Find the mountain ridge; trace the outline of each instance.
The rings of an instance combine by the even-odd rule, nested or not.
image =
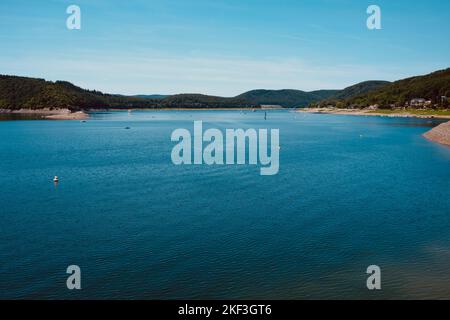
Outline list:
[[[376,106],[383,109],[387,109],[411,107],[415,100],[420,100],[419,107],[438,108],[443,108],[448,107],[450,94],[450,67],[424,75],[415,76],[400,80],[381,86],[377,89],[371,90],[365,93],[343,98],[333,98],[311,105],[311,107],[325,107],[348,108],[360,109],[372,106]]]
[[[344,107],[357,106],[366,107],[370,104],[379,101],[381,105],[387,102],[403,102],[415,95],[420,98],[421,93],[426,98],[432,98],[440,94],[450,96],[450,67],[425,76],[414,77],[397,81],[392,83],[385,81],[377,80],[365,81],[340,90],[325,90],[305,91],[294,89],[271,90],[265,89],[250,90],[234,97],[223,97],[199,94],[153,95],[144,95],[128,96],[103,93],[96,90],[86,90],[66,81],[48,81],[44,79],[5,75],[0,75],[0,109],[7,110],[56,108],[66,108],[73,111],[106,108],[237,108],[258,108],[264,105],[278,105],[285,108],[291,108],[313,106],[331,106]]]

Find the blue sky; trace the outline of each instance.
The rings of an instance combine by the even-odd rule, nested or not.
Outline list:
[[[148,94],[199,93],[232,96],[251,89],[274,89],[289,88],[305,90],[342,88],[361,81],[373,79],[393,80],[450,67],[450,1],[434,0],[214,0],[39,0],[1,0],[0,5],[0,73],[69,81],[85,88],[125,94]],[[379,5],[382,11],[382,30],[368,30],[366,26],[367,7],[372,4]],[[81,30],[67,30],[66,25],[66,8],[73,3],[81,8]]]

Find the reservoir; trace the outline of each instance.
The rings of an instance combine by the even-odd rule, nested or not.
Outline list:
[[[283,111],[167,111],[119,111],[91,113],[88,122],[19,119],[0,121],[0,299],[36,298],[53,299],[372,299],[450,298],[450,148],[427,141],[422,135],[440,120],[312,114]],[[178,128],[191,128],[195,121],[202,121],[205,128],[279,129],[280,149],[278,175],[260,176],[258,167],[249,165],[177,166],[171,162],[171,133]],[[374,264],[381,268],[382,291],[369,291],[366,286],[366,268]],[[66,285],[68,265],[77,265],[81,268],[82,290],[68,290]],[[56,175],[60,183],[52,183]]]

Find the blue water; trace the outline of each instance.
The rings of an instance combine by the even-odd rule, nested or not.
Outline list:
[[[130,115],[126,112],[95,113],[87,123],[76,121],[0,121],[0,298],[66,299],[111,298],[137,299],[222,298],[245,299],[333,299],[450,298],[450,148],[429,142],[421,136],[433,125],[429,120],[304,114],[282,111],[270,111],[266,122],[262,112],[217,111],[136,111]],[[194,120],[204,120],[205,126],[219,128],[280,128],[280,173],[274,176],[260,176],[258,166],[174,166],[171,161],[171,132],[178,127],[192,129]],[[373,292],[366,289],[366,268],[374,263],[382,269],[382,291]],[[82,272],[82,291],[69,291],[66,287],[66,267],[73,264],[80,265]],[[60,182],[56,187],[51,178],[59,176]]]

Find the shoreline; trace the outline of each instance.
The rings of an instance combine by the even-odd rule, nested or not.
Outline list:
[[[44,116],[45,119],[54,120],[85,120],[89,118],[89,116],[86,112],[82,111],[77,111],[79,112],[74,112],[58,114],[55,114]]]
[[[29,109],[20,109],[16,110],[6,109],[0,109],[0,114],[21,115],[35,115],[40,116],[44,119],[51,120],[85,120],[89,118],[89,114],[84,111],[80,111],[74,112],[68,109],[51,109],[46,108],[42,109],[35,109],[37,110]]]
[[[410,118],[433,119],[450,119],[450,115],[428,114],[416,114],[405,111],[406,112],[397,111],[399,112],[388,113],[378,112],[374,110],[370,110],[358,109],[354,110],[348,109],[324,108],[307,108],[303,109],[296,109],[300,112],[309,113],[327,114],[342,115],[365,116],[393,117]]]
[[[425,138],[433,142],[435,142],[450,147],[450,120],[449,122],[443,123],[427,132],[423,135]]]

